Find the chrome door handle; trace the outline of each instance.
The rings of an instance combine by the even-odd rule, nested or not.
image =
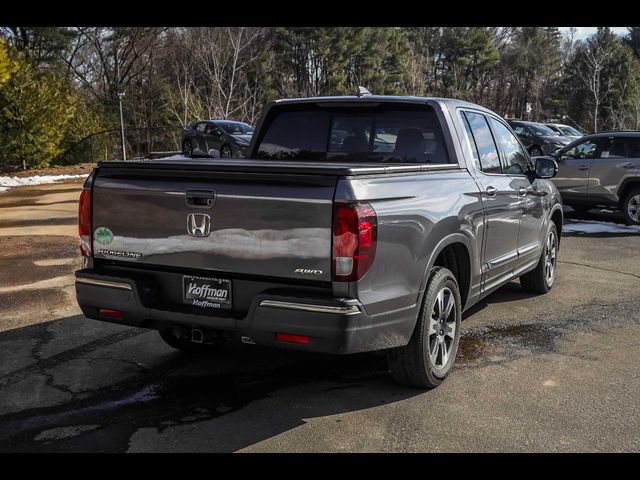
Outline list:
[[[495,196],[497,192],[497,188],[496,188],[492,186],[488,186],[487,188],[486,186],[486,192],[488,196]]]
[[[525,196],[527,193],[527,189],[523,187],[520,187],[519,190],[519,196]]]
[[[589,169],[589,165],[582,165],[578,167],[578,170],[587,170]]]

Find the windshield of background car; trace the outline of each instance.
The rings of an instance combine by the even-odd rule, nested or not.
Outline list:
[[[254,127],[243,123],[235,122],[219,122],[218,124],[227,134],[234,135],[241,135],[250,134],[254,132]]]
[[[570,127],[559,127],[563,133],[563,134],[568,135],[576,136],[580,136],[582,135],[579,131],[574,128]]]
[[[304,105],[291,108],[275,108],[265,123],[264,133],[259,141],[256,156],[260,159],[295,160],[308,160],[360,162],[419,163],[450,164],[441,127],[435,112],[431,107],[424,105],[378,105],[372,106],[361,106],[353,107],[337,106],[323,107],[316,105]]]
[[[557,133],[545,126],[534,124],[530,124],[528,125],[527,125],[532,132],[536,135],[541,136],[557,136]]]

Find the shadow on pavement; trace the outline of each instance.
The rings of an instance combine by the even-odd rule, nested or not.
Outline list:
[[[158,435],[167,429],[234,416],[233,420],[216,422],[217,427],[207,427],[205,440],[196,445],[173,448],[179,450],[235,451],[303,424],[306,419],[365,409],[401,400],[425,392],[396,385],[388,375],[384,356],[376,354],[333,356],[264,348],[230,343],[214,354],[196,356],[176,351],[165,345],[156,332],[104,324],[76,316],[0,333],[0,345],[4,349],[23,348],[24,361],[8,371],[3,368],[0,378],[0,451],[127,451],[132,434],[141,429],[151,429]],[[257,409],[257,415],[234,414],[261,400],[274,406]],[[86,324],[86,335],[81,329]]]
[[[481,300],[463,313],[463,321],[475,314],[489,305],[496,304],[502,304],[514,301],[516,301],[540,296],[539,295],[527,292],[521,288],[519,281],[512,281],[497,290]]]

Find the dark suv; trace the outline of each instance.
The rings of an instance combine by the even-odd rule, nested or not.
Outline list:
[[[620,208],[628,224],[640,225],[640,131],[615,131],[588,135],[580,138],[554,154],[559,166],[559,171],[553,181],[561,192],[563,203],[583,212],[598,206]]]
[[[252,137],[255,127],[242,122],[226,120],[204,120],[193,124],[184,128],[183,133],[182,152],[185,157],[207,156],[215,158],[222,158],[243,157]]]
[[[571,142],[570,138],[559,135],[548,127],[540,123],[517,120],[508,120],[509,124],[532,156],[550,155]]]

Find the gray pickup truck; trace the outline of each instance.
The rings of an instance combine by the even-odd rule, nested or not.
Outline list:
[[[532,159],[501,117],[478,105],[450,99],[362,95],[282,100],[267,105],[249,146],[247,159],[201,159],[101,162],[85,182],[79,205],[80,248],[84,258],[83,268],[76,272],[76,294],[81,309],[88,318],[159,330],[166,343],[183,350],[213,349],[224,340],[309,351],[342,354],[370,351],[385,351],[392,376],[401,383],[426,388],[439,386],[453,367],[459,341],[462,312],[505,283],[519,277],[522,288],[539,294],[548,291],[554,283],[563,216],[559,193],[550,181],[558,166],[551,158]]]

